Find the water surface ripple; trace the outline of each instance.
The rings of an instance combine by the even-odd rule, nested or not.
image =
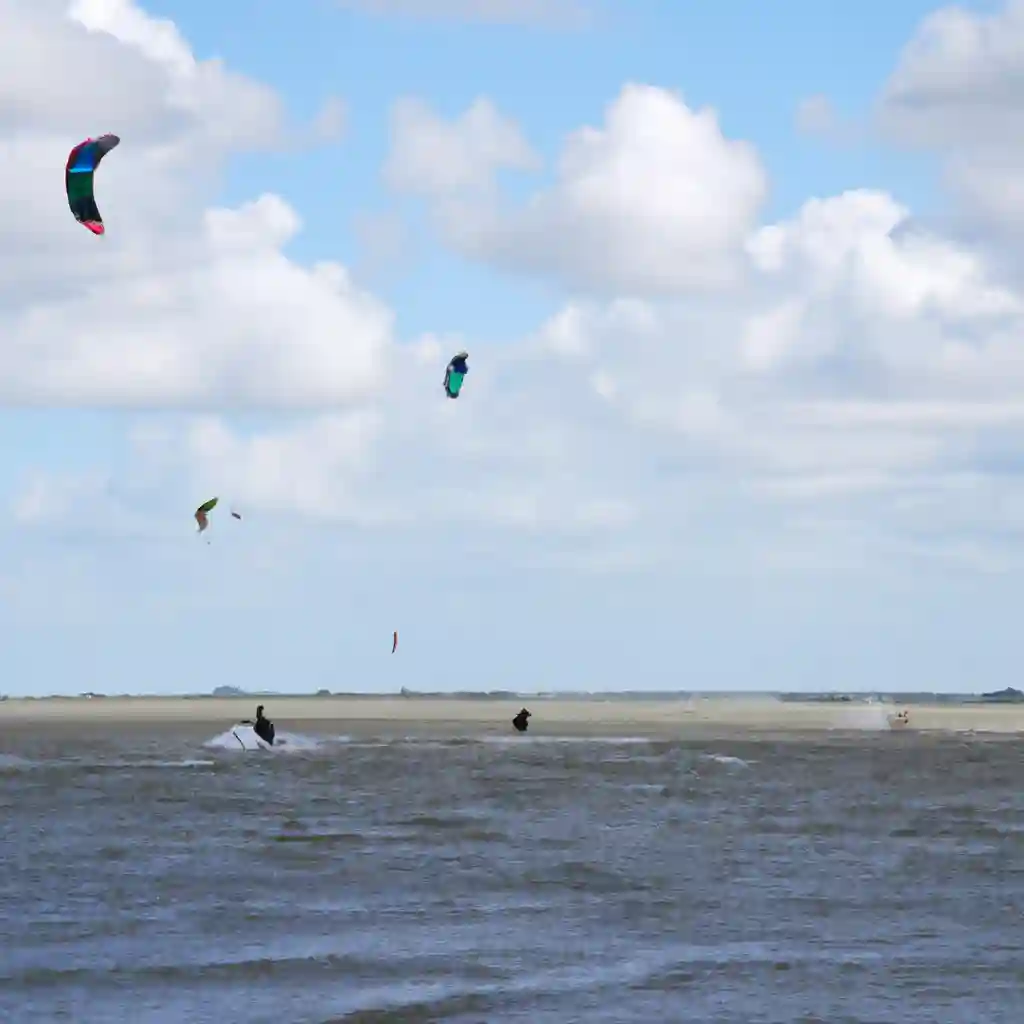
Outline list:
[[[346,742],[310,739],[289,753],[245,753],[167,731],[152,739],[133,729],[71,741],[28,731],[5,737],[0,752],[0,806],[4,823],[0,881],[0,1020],[14,1024],[67,1021],[95,1024],[403,1022],[649,1024],[680,1021],[755,1024],[1020,1024],[1024,1019],[1024,809],[1019,743],[891,733],[780,741],[393,740]]]

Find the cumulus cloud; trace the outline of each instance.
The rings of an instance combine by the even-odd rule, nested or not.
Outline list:
[[[992,143],[999,137],[1021,132],[1024,94],[1024,2],[1009,0],[994,14],[980,14],[949,5],[926,16],[904,48],[898,64],[882,90],[882,114],[888,127],[905,141],[940,145]]]
[[[667,294],[690,287],[735,284],[740,268],[741,246],[767,194],[767,178],[755,149],[747,143],[724,138],[713,110],[692,111],[678,95],[656,87],[629,83],[608,108],[604,128],[583,127],[567,138],[558,166],[557,182],[519,207],[506,209],[494,202],[470,200],[463,191],[453,202],[451,193],[460,182],[487,183],[496,164],[495,147],[471,149],[460,142],[456,126],[430,132],[430,174],[417,174],[410,154],[425,125],[437,126],[439,118],[420,106],[416,118],[396,117],[393,150],[386,171],[393,186],[422,192],[438,200],[438,211],[448,238],[463,251],[503,267],[530,274],[550,276],[571,287],[633,294]]]
[[[515,343],[480,345],[472,338],[429,336],[394,345],[390,311],[334,264],[304,268],[281,251],[300,226],[298,214],[272,194],[231,210],[211,208],[202,176],[187,176],[189,147],[199,140],[208,161],[238,145],[272,144],[279,117],[272,99],[247,101],[260,131],[219,128],[223,98],[200,102],[214,87],[185,88],[198,72],[180,37],[126,5],[96,5],[106,32],[53,18],[51,35],[83,64],[95,44],[107,45],[124,94],[138,72],[166,123],[152,140],[124,143],[97,177],[111,234],[97,241],[80,229],[34,174],[14,187],[20,205],[42,213],[39,233],[14,206],[9,215],[36,244],[11,262],[0,311],[6,344],[0,359],[0,390],[8,400],[207,409],[207,415],[140,424],[128,464],[136,489],[111,489],[109,469],[84,470],[66,485],[34,476],[16,509],[24,522],[50,522],[62,510],[94,504],[96,522],[130,522],[129,510],[219,492],[257,517],[332,522],[409,537],[481,530],[528,541],[553,536],[567,565],[667,565],[702,537],[718,536],[712,557],[750,558],[757,538],[786,536],[773,555],[811,545],[827,555],[844,535],[853,561],[871,533],[896,532],[909,551],[998,516],[979,481],[1015,475],[1010,454],[1020,434],[1024,382],[1022,295],[980,248],[926,230],[889,193],[865,189],[809,200],[790,218],[761,224],[768,177],[753,146],[724,136],[713,110],[694,110],[670,90],[628,84],[608,107],[603,127],[584,127],[567,137],[553,180],[519,206],[506,203],[499,173],[539,170],[542,162],[517,124],[484,99],[449,121],[421,101],[405,99],[393,111],[394,145],[385,171],[392,187],[429,200],[450,243],[482,261],[573,289],[545,321]],[[444,401],[439,382],[448,356],[463,346],[471,352],[471,374],[459,402]],[[316,411],[317,415],[244,427],[218,410],[228,405]],[[39,144],[11,89],[5,89],[3,117],[17,117],[28,162]],[[63,128],[47,137],[49,166],[62,166]],[[57,10],[26,2],[21,28]],[[169,194],[185,212],[183,222],[152,198]],[[233,78],[222,96],[250,86]],[[722,540],[741,532],[747,546]]]
[[[0,122],[8,136],[7,158],[0,170],[0,212],[10,241],[0,255],[0,397],[9,404],[132,406],[329,406],[374,392],[384,378],[391,341],[391,311],[354,285],[341,265],[301,266],[281,252],[302,225],[296,213],[276,195],[263,195],[235,210],[211,207],[218,171],[231,152],[284,145],[288,134],[281,102],[272,90],[213,61],[198,61],[172,22],[151,17],[129,0],[6,0],[0,8]],[[63,193],[61,173],[69,150],[87,134],[119,133],[122,145],[108,155],[96,175],[97,198],[109,232],[96,239],[73,221]]]
[[[539,164],[539,159],[515,123],[501,114],[487,98],[477,99],[464,114],[449,123],[435,113],[424,101],[414,98],[405,98],[395,103],[391,116],[392,149],[384,169],[385,179],[395,190],[432,197],[438,197],[488,191],[494,187],[494,175],[501,170],[534,170]]]
[[[260,515],[291,515],[402,535],[483,529],[525,538],[558,537],[563,564],[617,571],[691,557],[695,537],[711,544],[718,560],[760,558],[758,543],[772,545],[775,568],[791,559],[807,566],[812,549],[823,566],[879,545],[920,555],[932,544],[958,565],[991,566],[977,536],[967,545],[962,531],[1005,530],[1009,504],[1024,498],[1006,459],[1024,425],[1021,297],[995,277],[982,254],[921,231],[905,209],[884,193],[864,190],[806,203],[791,219],[753,229],[746,238],[747,286],[741,291],[672,299],[571,300],[520,342],[471,357],[471,376],[458,403],[441,400],[438,368],[466,339],[424,337],[396,354],[388,390],[355,410],[249,431],[210,416],[148,435],[144,461],[198,494],[223,490]],[[992,474],[1004,478],[1003,500],[992,504]],[[747,538],[741,547],[723,540],[738,529]]]
[[[472,380],[457,403],[445,401],[439,384],[443,366],[457,342],[427,336],[403,348],[396,358],[388,392],[356,409],[247,430],[213,415],[138,429],[134,457],[158,469],[159,486],[231,495],[240,505],[262,515],[297,516],[316,522],[346,523],[367,530],[437,536],[447,530],[473,528],[576,534],[604,533],[630,520],[632,504],[618,482],[602,480],[593,459],[604,457],[588,435],[585,407],[578,422],[557,406],[558,389],[542,380],[551,368],[534,358],[535,345],[516,346],[470,367]]]
[[[935,151],[945,156],[947,182],[965,208],[991,227],[1024,227],[1024,193],[1019,184],[1024,154],[1024,1],[1009,0],[995,13],[976,13],[955,6],[945,7],[927,16],[905,47],[898,64],[881,91],[878,113],[879,124],[886,137],[896,144]]]

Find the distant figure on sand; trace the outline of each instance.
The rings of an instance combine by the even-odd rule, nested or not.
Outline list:
[[[275,733],[275,726],[263,715],[264,705],[258,705],[256,713],[256,718],[253,729],[257,736],[270,745],[274,745]]]
[[[889,719],[891,728],[904,728],[910,725],[909,713],[905,708]]]
[[[529,725],[528,721],[532,714],[524,708],[513,718],[512,723],[518,732],[525,733],[528,729]]]

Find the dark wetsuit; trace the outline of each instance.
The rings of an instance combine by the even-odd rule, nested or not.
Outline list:
[[[263,716],[262,707],[257,709],[257,716],[253,728],[256,735],[270,745],[274,745],[275,729],[273,723]]]
[[[512,722],[513,726],[520,732],[527,732],[529,725],[528,719],[531,717],[530,711],[523,709],[513,718]]]

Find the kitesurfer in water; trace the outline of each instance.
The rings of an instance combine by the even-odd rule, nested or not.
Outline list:
[[[256,719],[253,726],[253,730],[259,738],[263,740],[270,745],[274,745],[275,729],[273,723],[263,716],[264,705],[258,705],[256,712]]]
[[[529,724],[528,720],[531,716],[531,712],[524,708],[513,718],[512,723],[518,732],[524,733],[528,730]]]

